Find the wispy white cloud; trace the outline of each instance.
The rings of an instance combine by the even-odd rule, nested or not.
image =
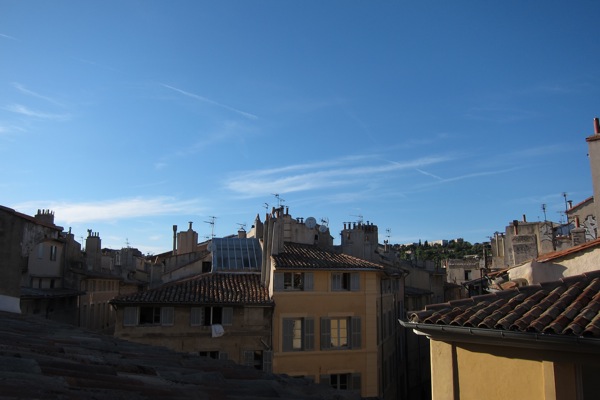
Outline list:
[[[19,40],[14,37],[9,35],[8,35],[0,33],[0,37],[7,39],[18,41]]]
[[[191,98],[213,105],[220,107],[238,114],[243,116],[248,119],[255,120],[259,118],[256,115],[243,111],[237,109],[230,106],[226,105],[196,94],[189,92],[183,90],[172,86],[161,83],[161,87],[162,86],[169,89]]]
[[[18,90],[22,93],[33,97],[38,98],[59,106],[64,108],[64,105],[57,101],[49,97],[40,94],[28,89],[21,84],[13,81],[12,85]]]
[[[426,187],[453,182],[480,177],[496,175],[512,172],[521,169],[520,167],[512,167],[512,168],[493,170],[474,172],[469,173],[449,178],[443,178],[434,182],[429,182],[418,185],[421,187]]]
[[[40,112],[29,108],[23,105],[19,104],[11,104],[4,107],[4,109],[11,112],[29,117],[32,117],[41,119],[62,120],[66,120],[71,117],[67,114],[56,114]]]
[[[248,197],[262,196],[268,193],[287,193],[303,191],[326,189],[334,187],[353,186],[364,185],[375,178],[379,178],[383,175],[403,170],[407,170],[447,161],[451,158],[444,156],[433,156],[399,162],[395,161],[378,162],[370,164],[357,165],[356,159],[342,158],[325,162],[320,162],[292,165],[278,168],[266,169],[240,173],[228,180],[225,184],[226,188],[230,190]]]
[[[64,202],[42,201],[32,201],[16,205],[12,208],[20,210],[34,210],[38,208],[47,208],[54,211],[58,223],[70,223],[114,221],[143,217],[166,215],[193,214],[201,213],[204,209],[199,199],[183,200],[177,200],[171,197],[164,197],[118,199],[93,202]]]
[[[427,176],[432,177],[438,180],[442,180],[444,179],[440,177],[431,173],[430,173],[418,168],[416,168],[416,172],[417,171],[422,174]]]

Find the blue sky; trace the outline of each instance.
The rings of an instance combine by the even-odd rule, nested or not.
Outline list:
[[[327,219],[336,244],[344,222],[362,219],[379,225],[381,243],[388,229],[391,243],[457,238],[479,243],[526,213],[529,221],[543,219],[541,204],[547,204],[547,218],[560,222],[564,191],[575,204],[592,195],[586,137],[593,133],[592,119],[600,115],[600,2],[520,1],[119,1],[0,1],[0,204],[33,216],[37,209],[53,209],[57,223],[85,238],[87,228],[100,233],[104,247],[119,248],[129,245],[154,254],[170,250],[173,223],[185,230],[191,220],[201,239],[211,234],[210,216],[215,216],[214,235],[234,234],[242,223],[249,229],[256,215],[277,204],[276,192],[294,217]]]

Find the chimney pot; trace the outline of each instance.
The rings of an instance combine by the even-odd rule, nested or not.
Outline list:
[[[526,216],[524,213],[522,216],[522,220],[525,224],[527,222],[526,217]]]
[[[595,134],[600,134],[600,122],[599,118],[594,118],[594,130]]]

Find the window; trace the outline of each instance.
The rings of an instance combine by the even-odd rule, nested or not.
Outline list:
[[[123,326],[150,325],[155,325],[172,326],[174,323],[174,307],[125,307],[124,310]]]
[[[360,288],[360,275],[357,273],[342,273],[338,272],[332,274],[332,291],[358,291]]]
[[[50,261],[56,261],[57,257],[57,246],[53,245],[51,245],[50,248]]]
[[[362,343],[361,328],[361,317],[334,318],[324,317],[321,320],[321,350],[327,350],[356,349],[360,348]]]
[[[160,307],[140,307],[139,318],[139,325],[143,325],[158,324],[160,323]]]
[[[190,311],[190,326],[210,326],[214,324],[228,325],[232,325],[233,313],[233,307],[192,307]]]
[[[468,281],[472,279],[471,276],[471,270],[465,270],[464,273],[464,277],[465,281]]]
[[[280,272],[274,274],[274,291],[309,291],[313,290],[314,283],[313,273],[309,272]]]
[[[283,351],[308,351],[314,349],[314,319],[310,318],[283,318],[283,328],[282,343]]]
[[[346,374],[337,374],[323,375],[320,380],[321,384],[329,385],[333,388],[339,390],[360,390],[361,384],[361,378],[360,374],[344,373]]]
[[[211,272],[212,268],[212,265],[210,261],[203,261],[202,264],[202,273],[207,273]]]
[[[39,243],[37,247],[37,257],[38,259],[42,259],[43,257],[44,247],[42,243]]]
[[[350,380],[350,378],[349,374],[331,374],[330,377],[330,384],[334,389],[341,390],[347,390],[348,388],[348,384]]]

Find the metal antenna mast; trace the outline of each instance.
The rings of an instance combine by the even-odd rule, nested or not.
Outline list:
[[[278,193],[274,193],[273,196],[275,196],[277,199],[277,208],[279,208],[281,207],[281,203],[285,202],[286,201],[282,198],[280,196]]]
[[[215,221],[217,217],[213,216],[209,216],[210,220],[211,221],[205,221],[203,222],[207,223],[211,225],[211,239],[214,238],[214,231]]]
[[[546,204],[542,204],[541,208],[542,208],[544,215],[544,222],[548,221],[547,220],[546,211]]]

